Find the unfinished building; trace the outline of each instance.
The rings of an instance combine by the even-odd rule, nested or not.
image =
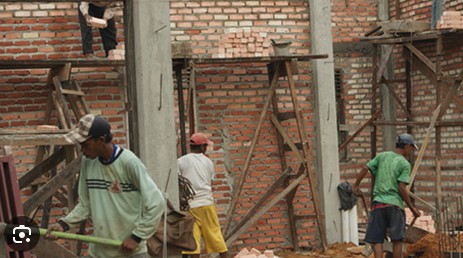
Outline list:
[[[101,47],[101,39],[95,30],[94,48],[97,60],[83,60],[76,2],[56,1],[0,1],[0,145],[13,156],[25,215],[46,218],[43,226],[54,222],[76,203],[77,196],[71,193],[76,180],[54,186],[47,194],[37,195],[54,173],[37,178],[24,177],[50,156],[54,157],[54,165],[66,162],[67,166],[60,165],[59,172],[78,173],[78,168],[70,167],[75,157],[71,148],[61,138],[78,116],[76,109],[106,116],[116,131],[116,143],[135,150],[156,174],[168,173],[169,165],[155,166],[162,155],[148,151],[154,138],[145,137],[155,121],[146,119],[152,110],[141,110],[140,102],[161,113],[167,107],[170,121],[152,132],[156,139],[164,138],[177,144],[169,160],[186,153],[188,136],[193,132],[205,132],[215,144],[209,155],[214,162],[217,175],[213,185],[219,216],[232,255],[244,248],[310,250],[341,241],[341,229],[336,184],[346,180],[352,182],[362,165],[381,151],[394,149],[396,134],[411,132],[422,149],[411,161],[416,176],[412,188],[417,206],[436,220],[445,208],[441,201],[461,193],[463,186],[461,178],[463,147],[463,95],[460,90],[462,62],[461,27],[440,17],[448,11],[462,11],[463,2],[456,0],[441,1],[407,0],[385,1],[369,0],[355,1],[333,0],[328,4],[313,0],[261,1],[170,1],[168,6],[170,22],[152,19],[153,24],[144,24],[152,33],[169,33],[172,55],[153,45],[154,53],[139,53],[136,24],[140,1],[119,1],[119,11],[116,17],[118,48],[126,50],[125,60],[106,60]],[[151,69],[172,71],[151,78],[148,89],[140,90],[146,83],[134,77],[148,70],[132,70],[148,58],[155,60],[162,53],[162,60],[172,60],[168,69],[160,60]],[[290,43],[288,57],[275,55],[271,40]],[[328,21],[317,16],[313,9],[316,4],[330,7]],[[68,101],[85,101],[60,113],[61,97]],[[58,74],[62,82],[77,82],[59,88],[53,79]],[[424,29],[407,24],[407,20],[426,23]],[[332,38],[325,34],[319,24],[331,26]],[[58,129],[38,130],[40,125],[57,125]],[[384,21],[395,21],[396,28],[388,29]],[[72,243],[70,249],[74,252],[83,249]],[[163,176],[157,183],[164,186],[167,181]],[[360,222],[363,208],[358,204]],[[368,184],[361,186],[368,194]],[[51,145],[66,146],[59,150]]]

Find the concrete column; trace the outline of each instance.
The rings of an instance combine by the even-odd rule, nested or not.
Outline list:
[[[133,102],[135,111],[131,113],[131,133],[137,137],[134,142],[138,142],[136,148],[140,157],[147,167],[150,174],[162,192],[167,190],[171,202],[178,207],[178,193],[176,139],[173,87],[169,6],[169,1],[157,0],[135,0],[127,1],[128,21],[127,32],[129,52],[128,69],[128,85],[134,98]]]
[[[396,121],[396,103],[394,98],[388,89],[386,85],[382,84],[380,88],[380,94],[382,109],[382,115],[384,120],[389,120]],[[397,134],[395,126],[383,126],[382,130],[383,132],[383,150],[394,150],[395,148],[396,136]],[[389,6],[387,1],[378,0],[378,19],[381,21],[385,21],[389,20]],[[384,74],[386,79],[393,79],[393,64],[394,60],[392,55],[388,61],[386,70]],[[382,45],[380,48],[380,56],[385,55],[387,46]],[[377,59],[381,61],[381,58]]]
[[[313,75],[313,86],[315,90],[315,98],[316,102],[315,109],[316,115],[317,147],[315,152],[317,155],[317,163],[316,167],[319,186],[320,204],[325,217],[325,225],[328,244],[341,241],[342,234],[341,229],[341,221],[340,202],[337,190],[337,186],[340,180],[339,167],[336,105],[335,90],[333,53],[330,1],[322,0],[310,0],[310,20],[311,32],[312,54],[327,54],[330,56],[326,59],[317,59],[312,61]]]

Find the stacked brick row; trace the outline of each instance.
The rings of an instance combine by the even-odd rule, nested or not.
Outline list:
[[[243,248],[238,254],[233,257],[236,258],[278,258],[278,256],[275,256],[272,250],[265,250],[263,253],[261,252],[257,249],[253,248],[249,251],[247,248]]]
[[[460,11],[444,11],[437,24],[437,29],[463,29],[463,17]]]
[[[427,215],[426,216],[424,212],[420,210],[421,216],[417,218],[413,226],[419,228],[420,228],[429,232],[434,233],[436,232],[435,226],[435,222],[432,217],[433,216]],[[406,224],[410,225],[414,217],[412,212],[411,212],[409,208],[405,208],[406,220]]]

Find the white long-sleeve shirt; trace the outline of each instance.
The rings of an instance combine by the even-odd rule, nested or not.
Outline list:
[[[84,16],[88,14],[89,10],[89,5],[90,3],[96,6],[102,7],[106,7],[104,14],[102,18],[106,20],[108,20],[114,17],[116,11],[114,7],[111,7],[111,3],[113,2],[86,2],[82,1],[79,7],[79,8],[81,12]]]

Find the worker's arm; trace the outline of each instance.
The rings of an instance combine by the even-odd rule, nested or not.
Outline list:
[[[359,174],[357,175],[355,183],[353,187],[353,190],[355,194],[359,194],[360,182],[361,184],[362,179],[366,176],[369,170],[368,166],[366,165],[364,165],[361,170]]]
[[[103,17],[104,20],[108,20],[114,17],[114,16],[116,12],[116,11],[115,7],[107,7],[105,10]]]
[[[141,214],[135,223],[135,227],[130,237],[124,241],[122,248],[125,249],[132,249],[133,251],[134,245],[133,239],[138,244],[141,240],[145,240],[153,235],[157,228],[164,210],[165,204],[165,200],[163,195],[149,175],[143,163],[138,158],[127,165],[129,177],[131,181],[137,188],[140,192],[141,200],[140,214]]]
[[[405,202],[412,212],[413,213],[415,217],[419,217],[421,215],[420,213],[412,203],[407,190],[406,187],[406,183],[402,182],[399,181],[399,192],[401,197]]]
[[[82,1],[79,6],[79,9],[83,16],[86,17],[88,14],[89,16],[89,3],[87,2]]]

